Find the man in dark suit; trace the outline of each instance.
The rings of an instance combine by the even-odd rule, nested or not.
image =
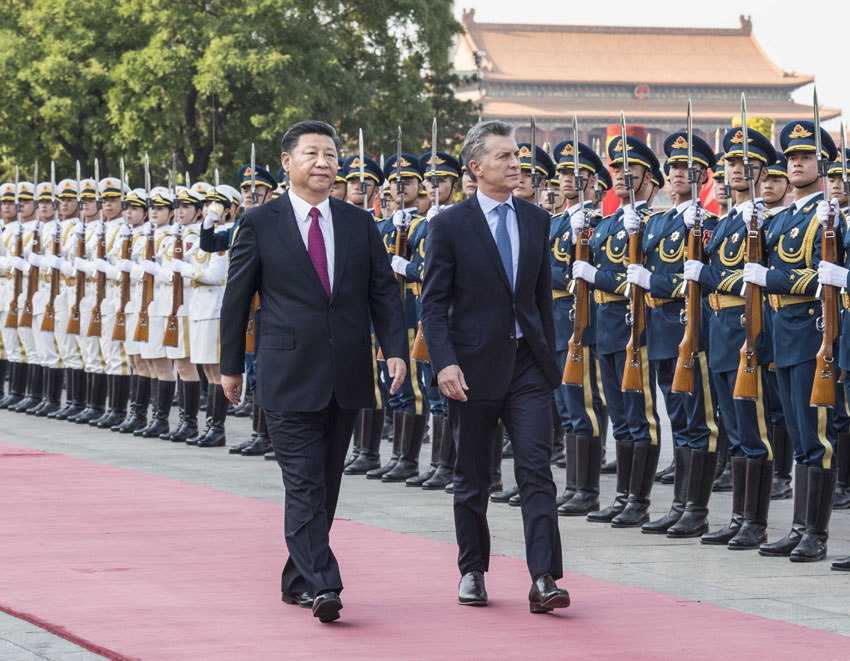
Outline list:
[[[289,556],[282,574],[282,601],[308,608],[323,622],[335,620],[342,606],[339,596],[342,586],[338,565],[329,545],[329,533],[337,502],[345,455],[358,409],[374,407],[370,317],[386,358],[393,393],[406,376],[407,343],[398,290],[371,214],[330,197],[337,169],[338,140],[334,128],[322,122],[306,121],[290,126],[282,141],[282,165],[290,175],[290,189],[281,197],[244,214],[233,248],[222,308],[221,349],[222,388],[230,401],[237,403],[241,395],[246,326],[254,293],[259,292],[264,317],[258,351],[257,402],[263,408],[286,490],[284,527]]]
[[[549,216],[544,210],[512,196],[520,175],[519,152],[510,123],[494,121],[480,123],[468,132],[462,151],[463,161],[478,184],[478,192],[431,219],[424,271],[422,322],[433,369],[442,392],[449,398],[449,416],[457,449],[454,479],[454,512],[461,576],[458,603],[483,607],[488,602],[483,577],[489,566],[490,536],[486,517],[494,432],[501,418],[512,441],[525,535],[527,562],[533,581],[529,597],[531,612],[546,612],[569,605],[569,594],[554,583],[563,576],[555,487],[550,468],[552,436],[551,394],[562,378],[556,362],[549,256]]]

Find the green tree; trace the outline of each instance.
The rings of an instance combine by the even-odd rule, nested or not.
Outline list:
[[[232,180],[236,168],[248,160],[251,142],[256,143],[258,162],[276,171],[282,133],[291,122],[306,118],[322,119],[337,126],[348,154],[355,148],[358,128],[363,127],[368,153],[395,152],[396,125],[404,127],[404,150],[419,153],[429,140],[431,116],[438,116],[443,147],[463,133],[474,120],[474,106],[455,100],[448,50],[460,26],[452,16],[450,1],[376,0],[186,0],[180,4],[163,0],[8,0],[0,21],[0,76],[4,83],[4,102],[0,108],[0,167],[7,178],[15,163],[28,172],[34,159],[57,162],[58,176],[68,176],[78,158],[88,174],[97,156],[103,173],[117,174],[118,157],[124,158],[132,185],[140,185],[143,154],[149,152],[155,181],[163,181],[175,153],[178,172],[212,181],[214,167],[220,168],[223,181]]]

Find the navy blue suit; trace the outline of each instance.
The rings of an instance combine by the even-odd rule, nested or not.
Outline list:
[[[467,403],[449,399],[449,414],[457,450],[454,478],[454,514],[459,553],[458,563],[461,574],[474,570],[486,571],[489,566],[490,535],[486,515],[491,475],[494,432],[500,417],[510,435],[514,450],[515,474],[520,493],[528,567],[533,579],[547,573],[558,579],[562,576],[561,548],[555,500],[556,490],[550,467],[552,432],[551,402],[553,390],[560,384],[561,374],[556,362],[549,255],[549,215],[539,208],[514,197],[519,239],[518,267],[513,290],[476,195],[435,216],[430,222],[425,257],[425,279],[422,300],[422,323],[435,376],[448,365],[459,365],[469,386]],[[522,332],[523,340],[516,340],[516,323]]]

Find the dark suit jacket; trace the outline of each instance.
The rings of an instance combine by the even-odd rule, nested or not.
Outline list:
[[[497,399],[505,395],[512,380],[516,350],[515,319],[553,390],[562,382],[556,359],[549,249],[550,217],[544,210],[514,197],[520,245],[515,291],[512,292],[494,240],[476,197],[473,196],[434,217],[430,222],[425,254],[424,281],[421,319],[434,375],[450,364],[459,364],[470,390],[466,394],[471,399]]]
[[[231,251],[231,258],[221,314],[221,372],[232,376],[244,372],[245,334],[253,294],[259,290],[263,316],[257,363],[257,395],[261,408],[299,412],[321,411],[335,395],[338,405],[346,410],[373,407],[374,383],[370,316],[385,357],[407,358],[407,343],[398,288],[388,263],[386,252],[371,214],[349,204],[330,198],[335,248],[333,289],[328,299],[299,232],[287,193],[276,200],[245,213]]]

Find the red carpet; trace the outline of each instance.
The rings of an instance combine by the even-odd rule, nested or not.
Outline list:
[[[529,582],[523,560],[495,557],[487,580],[492,606],[480,610],[454,605],[457,578],[454,546],[343,521],[335,524],[332,539],[346,585],[341,622],[321,626],[308,611],[280,603],[279,572],[284,557],[281,506],[169,479],[0,443],[0,609],[26,619],[107,657],[118,659],[216,660],[330,658],[614,658],[619,659],[718,658],[714,647],[720,640],[740,658],[847,658],[848,642],[841,636],[576,575],[568,575],[564,582],[572,594],[573,606],[559,615],[530,615],[525,598]]]

